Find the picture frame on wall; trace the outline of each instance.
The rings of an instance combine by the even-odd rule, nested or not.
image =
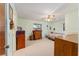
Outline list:
[[[65,22],[63,25],[63,31],[65,31]]]

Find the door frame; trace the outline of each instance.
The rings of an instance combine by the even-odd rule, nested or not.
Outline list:
[[[10,36],[10,25],[9,12],[9,3],[5,3],[5,50],[6,56],[12,56],[12,45],[10,43],[10,39],[11,41]]]

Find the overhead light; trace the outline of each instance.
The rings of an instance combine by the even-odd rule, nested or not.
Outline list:
[[[56,19],[55,15],[46,15],[48,16],[43,16],[42,19],[48,21],[52,21]]]
[[[46,21],[52,21],[50,19],[46,19]]]
[[[55,15],[48,15],[46,21],[53,21],[55,19]]]

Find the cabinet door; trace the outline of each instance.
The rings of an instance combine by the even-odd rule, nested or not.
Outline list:
[[[41,37],[41,31],[37,31],[37,30],[33,32],[34,38],[35,40],[40,39],[41,39],[42,35]]]
[[[71,42],[63,40],[64,39],[60,39],[56,38],[55,41],[55,50],[54,48],[55,52],[55,54],[54,52],[55,56],[77,56],[78,54],[78,44],[76,43]]]
[[[36,39],[40,39],[40,32],[38,31],[35,32],[35,37]]]
[[[55,49],[54,54],[56,56],[63,56],[64,52],[63,54],[63,44],[62,40],[61,40],[57,38],[55,40],[55,45],[54,46],[55,48],[54,51]]]
[[[64,54],[62,55],[67,56],[72,56],[73,50],[73,46],[68,44],[65,44],[63,47],[63,52]]]
[[[78,54],[78,50],[77,46],[78,48],[77,44],[70,42],[65,42],[63,48],[64,57],[65,56],[77,56]]]
[[[21,34],[17,36],[17,50],[20,49],[25,48],[25,35],[23,34]]]

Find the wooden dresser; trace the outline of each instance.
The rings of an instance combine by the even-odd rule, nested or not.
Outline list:
[[[33,40],[37,40],[42,38],[42,31],[40,30],[34,30],[33,33]]]
[[[73,42],[68,41],[58,38],[56,38],[55,41],[55,47],[54,51],[55,49],[54,54],[56,56],[77,56],[78,54],[78,44]]]
[[[17,31],[16,34],[16,50],[20,49],[25,48],[25,31]]]

